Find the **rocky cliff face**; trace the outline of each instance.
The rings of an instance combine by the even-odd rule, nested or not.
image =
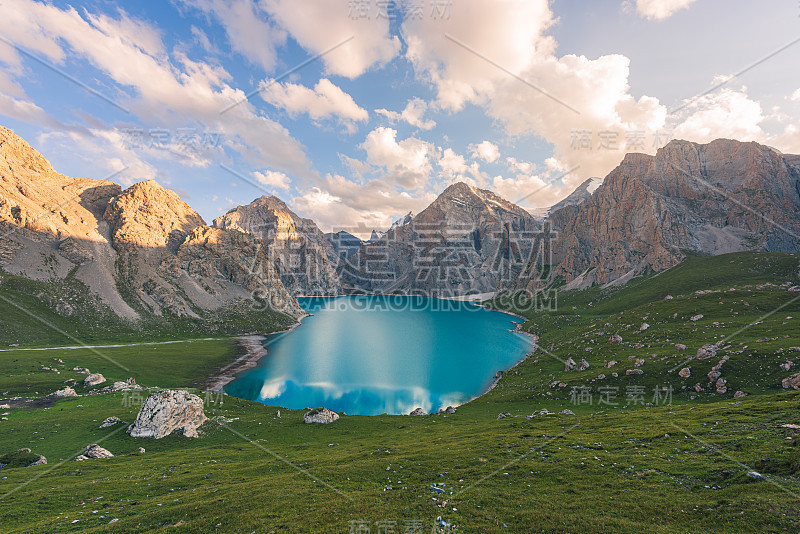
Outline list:
[[[766,146],[729,140],[719,140],[704,145],[683,141],[673,141],[654,155],[628,154],[592,196],[578,205],[565,207],[551,214],[550,219],[559,236],[554,241],[554,274],[562,276],[570,288],[625,281],[648,270],[663,270],[680,262],[688,253],[717,254],[745,250],[757,250],[783,252],[800,250],[800,196],[799,192],[800,174],[796,156],[786,156]],[[525,287],[529,281],[523,278],[516,287]]]
[[[235,230],[257,236],[267,247],[269,255],[282,282],[293,295],[333,295],[342,293],[336,270],[338,255],[333,246],[312,220],[301,218],[289,209],[283,201],[273,196],[263,196],[246,206],[240,206],[213,221],[216,228]]]
[[[246,236],[234,230],[210,228],[196,212],[173,192],[152,181],[137,183],[109,201],[104,218],[110,224],[112,243],[119,256],[117,264],[119,278],[126,286],[135,290],[136,297],[151,311],[158,315],[166,311],[179,316],[199,317],[205,312],[225,306],[237,301],[246,302],[254,291],[262,292],[277,309],[299,317],[302,313],[294,298],[290,296],[281,282],[262,244],[254,236]]]
[[[175,194],[152,181],[139,183],[124,191],[112,182],[67,177],[56,172],[41,155],[10,130],[0,127],[0,266],[6,272],[41,281],[66,280],[73,276],[84,283],[93,295],[120,317],[136,320],[144,313],[197,317],[215,310],[250,305],[252,292],[256,291],[279,311],[298,317],[304,312],[285,289],[256,239],[233,231],[212,229],[206,226],[201,217]],[[67,306],[64,313],[75,311]]]
[[[359,250],[364,244],[362,240],[346,231],[340,231],[336,232],[326,233],[325,236],[331,244],[337,254],[341,258],[347,258],[351,255]]]
[[[458,183],[449,187],[427,208],[404,225],[398,225],[378,240],[367,243],[340,267],[343,280],[355,287],[373,291],[390,292],[394,291],[415,292],[445,296],[462,295],[471,292],[489,292],[510,285],[529,258],[534,235],[538,232],[538,224],[526,211],[489,191],[476,188],[463,183]]]
[[[577,205],[588,199],[591,195],[602,183],[604,179],[598,178],[589,178],[582,183],[571,193],[566,197],[548,209],[548,215],[566,207]]]

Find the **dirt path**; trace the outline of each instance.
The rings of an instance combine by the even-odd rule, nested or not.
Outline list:
[[[174,344],[222,340],[228,338],[202,338],[200,339],[178,340],[158,342],[143,342],[127,344],[92,345],[63,346],[59,347],[46,347],[34,348],[24,347],[0,349],[0,352],[25,351],[70,350],[87,349],[110,348],[115,348],[139,346],[160,345]]]

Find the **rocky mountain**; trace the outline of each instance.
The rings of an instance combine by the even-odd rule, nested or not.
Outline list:
[[[351,255],[359,250],[365,243],[359,238],[343,230],[336,232],[326,233],[325,236],[331,244],[340,258],[347,258]]]
[[[246,206],[239,206],[213,221],[216,228],[235,230],[257,236],[266,246],[270,257],[285,287],[294,295],[329,295],[342,293],[336,269],[338,258],[337,251],[312,220],[301,218],[289,209],[283,201],[273,196],[262,196]]]
[[[509,285],[529,259],[534,236],[538,231],[538,225],[532,216],[523,209],[499,197],[490,191],[476,188],[463,183],[456,183],[448,188],[428,207],[405,224],[397,225],[376,241],[370,241],[339,267],[344,284],[370,291],[394,292],[398,291],[446,295],[462,295],[471,292],[489,292]]]
[[[121,318],[135,320],[145,315],[170,315],[180,317],[199,317],[226,310],[249,306],[256,291],[277,310],[297,317],[304,313],[281,283],[270,261],[255,238],[232,231],[209,228],[198,214],[172,192],[151,181],[138,183],[122,192],[120,185],[107,181],[67,177],[56,172],[44,157],[10,130],[0,127],[0,267],[5,272],[44,282],[64,282],[74,279],[82,282],[97,301]],[[60,303],[59,313],[70,315],[79,311],[67,303]]]
[[[553,241],[553,275],[562,277],[568,288],[588,287],[593,284],[622,283],[649,270],[658,271],[674,266],[690,253],[712,255],[745,250],[785,252],[800,250],[800,158],[783,154],[774,149],[759,144],[720,139],[706,145],[674,140],[654,155],[628,154],[590,197],[578,205],[568,206],[551,213],[550,220],[559,236]],[[530,268],[516,287],[528,287],[532,273]]]
[[[592,193],[601,185],[602,185],[603,179],[599,178],[589,178],[583,182],[571,193],[566,197],[548,209],[548,215],[568,206],[578,205],[591,196]]]

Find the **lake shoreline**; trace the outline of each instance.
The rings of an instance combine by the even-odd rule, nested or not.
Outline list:
[[[217,371],[207,379],[203,386],[204,390],[215,392],[223,392],[224,387],[234,381],[240,373],[257,366],[259,361],[268,355],[268,351],[264,346],[263,342],[270,336],[288,333],[301,326],[303,320],[313,314],[307,314],[297,319],[296,323],[285,329],[271,333],[261,334],[251,334],[234,337],[237,347],[237,354],[232,361]]]
[[[261,359],[268,355],[268,351],[264,345],[267,336],[291,332],[302,324],[303,319],[312,314],[307,314],[299,319],[297,323],[284,330],[270,334],[254,334],[235,337],[239,349],[237,357],[208,380],[209,389],[222,392],[223,388],[235,380],[243,372],[256,367]],[[498,371],[486,387],[473,397],[457,406],[462,406],[484,396],[496,387],[502,377],[535,354],[538,348],[538,336],[522,330],[521,327],[528,318],[512,312],[487,306],[479,302],[469,302],[487,311],[494,311],[513,316],[523,322],[515,322],[515,328],[508,329],[508,333],[518,333],[532,339],[532,346],[528,352],[511,366],[503,370]],[[355,295],[341,295],[337,297],[350,297]],[[326,296],[325,298],[331,298],[335,296]]]

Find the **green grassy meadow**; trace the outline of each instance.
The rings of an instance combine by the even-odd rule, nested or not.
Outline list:
[[[709,258],[691,258],[673,269],[615,288],[558,293],[558,310],[539,310],[497,301],[490,304],[526,316],[522,329],[540,336],[541,350],[507,373],[491,392],[459,408],[454,415],[343,417],[331,425],[304,425],[301,410],[278,409],[239,399],[197,392],[206,402],[207,421],[198,440],[175,435],[159,440],[128,437],[122,425],[100,429],[100,422],[113,415],[132,423],[139,407],[128,392],[67,398],[40,409],[0,409],[0,455],[25,447],[48,458],[46,466],[0,468],[0,532],[43,532],[559,532],[800,532],[800,431],[782,425],[800,425],[800,391],[781,389],[780,381],[800,368],[800,293],[788,290],[800,281],[800,255],[743,253]],[[82,375],[69,370],[78,365],[117,380],[131,376],[147,387],[197,387],[207,375],[237,354],[230,338],[182,343],[97,350],[127,367],[127,372],[89,349],[0,352],[0,391],[10,396],[41,396]],[[94,442],[114,453],[116,458],[78,462],[69,460]],[[722,371],[729,391],[718,395],[705,375],[727,355]],[[702,344],[724,342],[714,359],[693,359]],[[587,360],[588,370],[564,372],[564,359]],[[554,412],[569,408],[577,415],[529,415],[544,408]],[[789,359],[799,364],[787,373],[778,366]],[[623,337],[622,345],[607,343],[613,333]],[[692,369],[689,379],[676,374],[683,366]],[[572,398],[573,389],[585,392],[581,403]],[[3,331],[0,344],[17,343]],[[641,369],[643,374],[627,375],[628,369]],[[757,470],[761,481],[746,475]]]

